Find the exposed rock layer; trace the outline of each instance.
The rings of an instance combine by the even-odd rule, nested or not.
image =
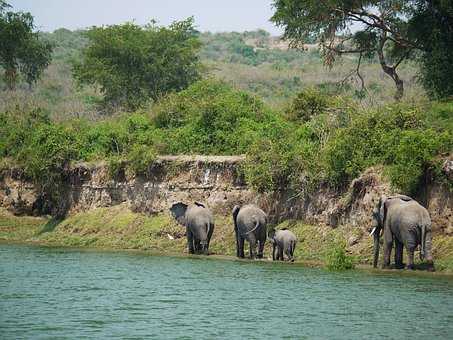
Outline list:
[[[67,176],[67,185],[61,188],[58,205],[68,213],[121,204],[125,204],[135,211],[151,214],[167,210],[174,201],[203,201],[217,213],[229,214],[234,204],[257,203],[270,215],[271,223],[276,223],[284,219],[302,219],[308,222],[325,224],[335,227],[341,224],[351,224],[358,227],[366,228],[370,223],[372,210],[375,206],[381,194],[392,194],[390,187],[381,177],[379,169],[369,169],[358,178],[354,180],[345,192],[337,192],[326,187],[321,187],[314,194],[307,196],[296,195],[289,193],[257,194],[248,188],[240,171],[241,156],[163,156],[153,163],[147,175],[138,177],[121,173],[114,179],[110,178],[106,164],[102,163],[93,164],[81,163],[74,165]],[[33,184],[25,179],[21,171],[15,169],[2,172],[0,178],[0,205],[17,214],[36,215],[50,213],[55,208]],[[453,193],[448,190],[447,185],[438,183],[427,183],[423,195],[417,198],[430,211],[434,231],[453,235]],[[450,169],[448,163],[444,169]]]

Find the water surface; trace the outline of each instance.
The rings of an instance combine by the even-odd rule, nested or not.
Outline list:
[[[257,339],[293,338],[326,339],[369,339],[386,337],[396,339],[453,338],[453,282],[450,278],[367,273],[359,272],[335,273],[293,265],[214,260],[203,258],[179,258],[152,256],[140,253],[90,251],[32,246],[0,244],[0,338],[145,338],[211,339],[215,338],[234,339],[238,338]]]

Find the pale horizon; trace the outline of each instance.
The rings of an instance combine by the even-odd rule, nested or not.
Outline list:
[[[149,0],[129,0],[126,7],[124,1],[92,0],[67,1],[49,0],[6,0],[9,4],[13,6],[13,10],[30,12],[34,17],[37,28],[41,31],[51,32],[60,28],[66,28],[71,30],[82,29],[93,26],[109,25],[127,22],[134,22],[142,26],[154,18],[159,25],[168,25],[174,22],[193,16],[196,29],[203,32],[229,32],[234,31],[239,32],[263,29],[273,35],[281,35],[283,31],[268,20],[273,15],[272,0],[253,0],[241,1],[237,0],[223,1],[193,0],[187,1],[169,0],[165,1]]]

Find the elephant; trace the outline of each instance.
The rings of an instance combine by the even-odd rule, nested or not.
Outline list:
[[[268,237],[273,246],[272,257],[273,261],[278,260],[284,261],[284,254],[286,254],[288,261],[294,262],[294,253],[297,242],[297,239],[294,233],[285,228],[276,231],[273,228],[269,233]],[[277,250],[277,257],[276,255]]]
[[[214,229],[214,220],[211,211],[207,208],[202,203],[196,202],[193,204],[188,205],[178,201],[171,206],[170,210],[174,218],[182,225],[186,227],[188,249],[190,254],[203,254],[208,255],[209,249],[209,245]]]
[[[266,233],[267,217],[263,210],[255,205],[249,204],[251,205],[245,205],[241,207],[237,205],[233,208],[232,214],[233,214],[234,227],[236,238],[236,255],[240,258],[244,258],[244,243],[246,239],[249,242],[250,248],[250,258],[253,259],[256,257],[263,258],[263,254],[266,237]],[[259,247],[257,257],[256,254],[256,246],[258,242]]]
[[[432,246],[432,238],[431,221],[428,211],[416,201],[409,196],[401,195],[397,195],[388,197],[382,195],[377,206],[373,211],[372,220],[372,229],[370,236],[374,236],[374,254],[373,265],[376,269],[378,263],[380,235],[383,229],[384,245],[384,255],[383,268],[390,268],[390,257],[394,241],[395,243],[395,267],[400,269],[404,267],[403,262],[403,247],[405,247],[408,255],[407,269],[414,269],[414,252],[417,246],[420,245],[420,260],[426,259],[429,270],[434,270],[434,266],[431,248]]]

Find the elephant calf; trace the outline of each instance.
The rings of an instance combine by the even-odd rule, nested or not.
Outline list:
[[[294,262],[294,253],[297,241],[297,239],[293,232],[289,230],[285,229],[278,230],[272,229],[269,234],[269,239],[273,246],[273,250],[272,255],[273,260],[279,260],[284,261],[284,253],[287,257],[288,261]],[[277,257],[276,255],[277,250]]]
[[[171,206],[170,210],[174,218],[182,225],[186,227],[188,248],[190,254],[198,254],[202,253],[208,255],[210,241],[214,228],[214,221],[213,216],[210,210],[200,203],[196,202],[194,204],[188,205],[181,202],[177,202]]]
[[[377,267],[379,252],[379,242],[381,231],[383,228],[384,242],[384,260],[383,267],[387,269],[390,265],[390,257],[394,241],[395,243],[395,265],[398,269],[403,267],[403,247],[407,249],[408,258],[407,269],[414,269],[414,252],[418,245],[420,245],[420,256],[421,260],[426,259],[429,266],[429,270],[434,270],[433,260],[431,248],[432,244],[431,220],[428,211],[416,201],[409,197],[404,195],[389,196],[391,197],[382,196],[373,212],[372,227],[373,229],[370,235],[374,235],[374,259],[373,266]]]

